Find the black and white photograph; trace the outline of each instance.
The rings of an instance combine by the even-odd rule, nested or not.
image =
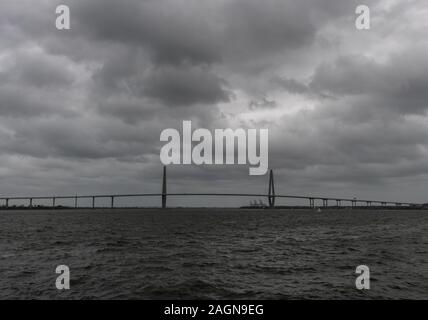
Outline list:
[[[156,307],[162,319],[197,319],[222,316],[262,318],[267,312],[267,301],[302,300],[428,300],[428,1],[419,0],[0,0],[0,300],[134,300],[169,301]]]

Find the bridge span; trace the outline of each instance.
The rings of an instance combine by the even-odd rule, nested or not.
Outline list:
[[[273,170],[270,170],[269,177],[269,186],[267,194],[263,193],[167,193],[166,166],[163,167],[162,193],[146,193],[124,194],[109,194],[87,195],[74,195],[52,196],[26,196],[8,197],[0,196],[0,200],[3,204],[2,208],[10,208],[12,201],[28,201],[28,207],[33,208],[35,200],[47,200],[51,202],[52,208],[56,207],[59,200],[74,200],[74,206],[78,209],[78,199],[88,199],[92,200],[92,208],[97,208],[96,203],[96,199],[110,199],[110,207],[115,208],[115,199],[124,198],[149,197],[160,197],[162,209],[167,207],[167,197],[205,196],[222,197],[248,197],[267,198],[270,208],[274,208],[276,199],[286,198],[291,199],[300,199],[307,200],[310,207],[315,207],[315,201],[322,201],[322,207],[341,207],[346,203],[352,207],[357,207],[358,205],[387,207],[388,206],[405,207],[422,206],[422,204],[407,202],[383,201],[377,200],[350,198],[345,198],[318,196],[279,194],[275,193]]]

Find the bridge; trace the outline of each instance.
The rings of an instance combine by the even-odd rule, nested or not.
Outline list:
[[[159,197],[161,200],[161,208],[167,208],[167,197],[184,197],[189,196],[193,197],[202,196],[227,197],[249,197],[266,198],[270,208],[274,208],[276,199],[286,198],[289,199],[300,199],[307,200],[310,207],[315,208],[315,201],[322,201],[322,207],[340,207],[346,203],[352,207],[357,207],[357,205],[364,205],[368,207],[375,206],[387,207],[391,206],[400,207],[422,207],[422,204],[403,202],[397,202],[363,199],[316,196],[300,195],[275,194],[275,190],[273,170],[269,171],[269,185],[267,194],[249,193],[167,193],[167,182],[166,167],[163,167],[162,193],[147,193],[125,194],[110,194],[88,195],[43,196],[23,197],[0,197],[0,201],[6,209],[10,207],[12,201],[28,201],[28,208],[32,208],[36,200],[47,200],[51,202],[52,208],[56,208],[59,200],[74,200],[74,206],[78,209],[78,199],[88,199],[92,200],[92,208],[97,208],[96,204],[96,200],[101,198],[110,199],[110,207],[115,209],[115,200],[121,198],[154,197]]]

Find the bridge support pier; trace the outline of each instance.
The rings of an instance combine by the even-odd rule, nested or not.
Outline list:
[[[337,207],[341,207],[341,200],[336,200],[336,203]]]
[[[75,203],[75,208],[77,208],[77,202],[78,200],[77,195],[74,200],[75,200],[74,203],[75,201],[74,205]]]
[[[9,199],[6,199],[6,208],[10,207],[9,206]]]
[[[312,208],[316,207],[315,206],[314,199],[313,198],[309,198],[309,206]]]
[[[162,207],[163,209],[166,208],[167,200],[167,193],[166,176],[166,166],[163,166],[163,173],[162,190],[162,194],[161,198],[162,202]]]
[[[269,178],[269,184],[268,197],[269,207],[272,208],[275,206],[275,191],[274,182],[273,171],[271,168]]]
[[[328,199],[322,199],[323,203],[323,207],[327,207],[328,205]]]
[[[32,208],[33,206],[33,200],[31,197],[29,200],[29,208]]]
[[[56,205],[56,199],[54,196],[52,199],[52,208],[54,209]]]
[[[95,198],[93,195],[92,200],[92,207],[94,210],[95,206]]]

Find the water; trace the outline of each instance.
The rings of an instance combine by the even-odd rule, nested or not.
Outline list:
[[[39,299],[282,299],[337,299],[370,299],[377,298],[400,299],[428,299],[428,211],[324,210],[321,214],[308,210],[242,210],[234,209],[120,210],[84,211],[0,211],[0,298]],[[55,267],[61,264],[69,265],[71,272],[71,291],[58,291],[55,287]],[[355,267],[362,264],[369,265],[371,274],[371,289],[363,292],[355,289]]]

